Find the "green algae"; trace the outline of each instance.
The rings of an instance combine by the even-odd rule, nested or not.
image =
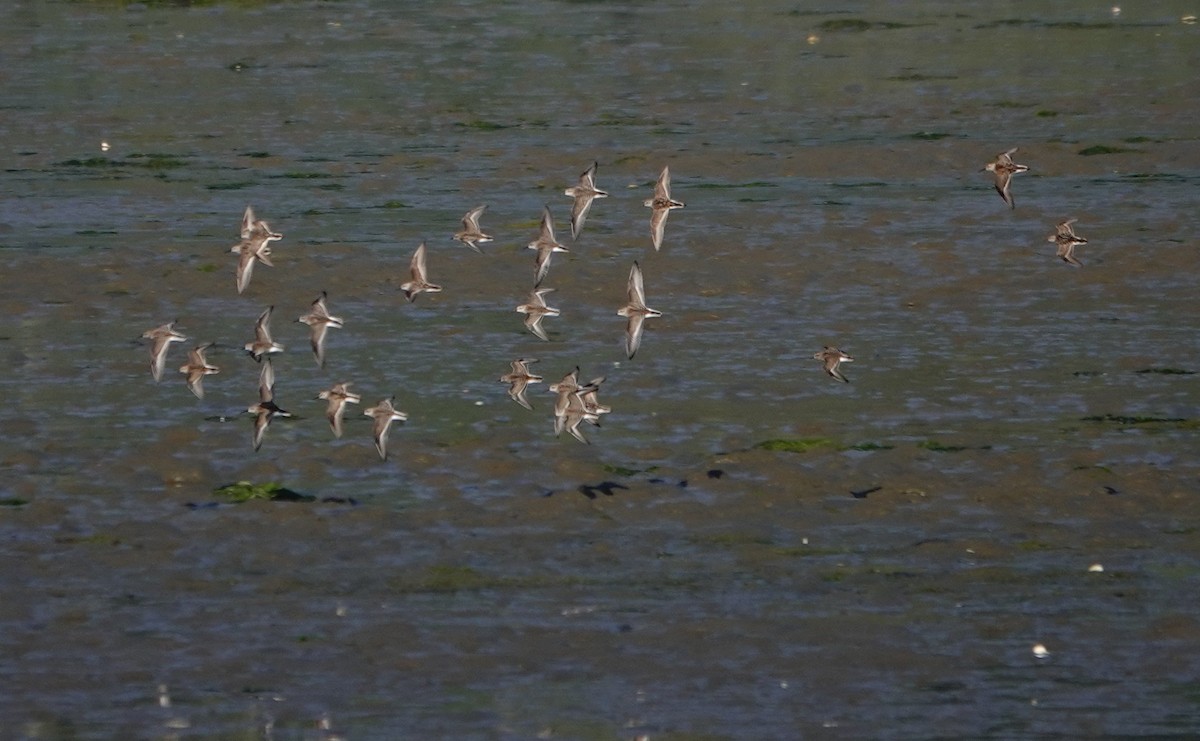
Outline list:
[[[217,497],[233,503],[241,503],[258,500],[269,501],[301,501],[308,502],[315,501],[314,497],[303,495],[291,490],[276,482],[254,483],[247,481],[241,481],[225,485],[216,489],[214,493]]]

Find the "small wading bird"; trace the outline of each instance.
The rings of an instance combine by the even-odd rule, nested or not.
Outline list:
[[[336,438],[341,438],[343,433],[343,416],[345,408],[348,403],[357,404],[361,403],[361,396],[350,392],[347,387],[352,384],[348,383],[337,383],[329,389],[320,392],[317,398],[321,400],[327,400],[326,414],[330,427]]]
[[[165,369],[166,355],[171,343],[186,341],[189,338],[173,329],[179,320],[177,319],[153,329],[148,330],[142,334],[142,339],[152,339],[152,343],[150,351],[152,376],[156,382],[160,381]]]
[[[591,166],[581,174],[577,185],[566,189],[564,195],[574,198],[571,217],[572,240],[577,240],[586,220],[594,199],[607,197],[609,193],[596,189],[594,180],[598,163],[594,161]]]
[[[670,211],[674,209],[683,208],[685,203],[672,199],[670,192],[670,175],[669,166],[665,166],[662,171],[656,183],[653,197],[644,201],[644,206],[652,209],[650,228],[653,246],[657,252],[660,248],[663,241],[666,222]]]
[[[259,389],[260,402],[247,408],[248,413],[254,414],[253,448],[256,453],[261,447],[266,431],[275,416],[290,417],[290,413],[277,406],[274,400],[274,371],[269,355],[263,364],[260,374]]]
[[[374,437],[376,449],[382,460],[387,460],[387,441],[391,425],[395,421],[407,421],[407,415],[395,409],[393,404],[394,396],[380,401],[378,405],[365,410],[364,415],[374,419]]]
[[[541,376],[534,375],[529,372],[528,365],[539,361],[533,358],[524,358],[512,361],[511,366],[511,372],[500,377],[499,381],[510,384],[509,396],[521,406],[528,410],[534,409],[526,397],[527,384],[540,383],[544,380]]]
[[[241,241],[229,249],[233,253],[239,255],[236,280],[238,293],[241,294],[250,283],[253,267],[256,261],[272,267],[270,242],[282,239],[283,235],[272,231],[266,221],[256,219],[252,207],[247,205],[243,217],[241,227]]]
[[[205,356],[205,351],[216,343],[209,342],[195,347],[189,353],[188,362],[179,368],[179,372],[186,375],[186,383],[189,390],[199,399],[204,399],[203,378],[207,375],[219,373],[220,369],[208,363]]]
[[[480,216],[487,210],[487,205],[481,205],[467,212],[462,219],[462,230],[454,234],[453,238],[465,244],[478,253],[483,254],[476,244],[493,241],[492,237],[482,232],[479,223]]]
[[[323,368],[325,364],[325,343],[327,331],[330,327],[342,329],[344,324],[342,319],[329,314],[326,304],[327,293],[323,290],[321,294],[312,304],[310,312],[297,318],[297,322],[307,324],[310,328],[310,343],[318,366]]]
[[[401,289],[409,302],[415,301],[416,296],[424,292],[442,292],[442,287],[428,282],[426,266],[426,246],[423,241],[414,253],[410,263],[411,280],[401,285]]]
[[[560,316],[560,310],[547,305],[544,295],[555,290],[551,288],[540,288],[532,291],[527,303],[517,306],[515,310],[526,315],[524,323],[527,329],[544,341],[550,341],[541,324],[542,319],[547,316]]]
[[[825,346],[822,350],[814,355],[814,359],[821,360],[826,373],[832,377],[842,382],[849,383],[849,381],[839,370],[840,364],[844,362],[853,362],[853,358],[835,347]]]
[[[556,241],[552,216],[548,204],[544,208],[538,237],[528,244],[528,248],[538,251],[535,257],[535,287],[541,284],[549,269],[552,254],[556,252],[569,252],[567,248]]]
[[[272,340],[270,329],[270,321],[274,306],[269,306],[259,317],[255,326],[255,340],[245,345],[244,349],[257,361],[261,361],[263,356],[284,351],[284,346]]]
[[[1072,226],[1078,219],[1072,218],[1057,224],[1055,234],[1048,237],[1048,241],[1056,244],[1057,248],[1056,256],[1066,263],[1076,267],[1082,267],[1082,263],[1074,257],[1074,250],[1078,245],[1087,244],[1088,240],[1078,236],[1074,232]]]
[[[600,405],[596,397],[600,384],[604,382],[604,377],[594,379],[584,386],[579,386],[577,380],[579,369],[577,368],[559,383],[549,388],[557,394],[555,409],[555,435],[559,436],[565,428],[575,439],[586,444],[591,444],[578,427],[584,420],[599,427],[599,415],[611,412],[611,408]]]
[[[629,275],[627,285],[627,304],[619,309],[617,315],[627,317],[625,348],[628,358],[632,359],[639,348],[642,338],[644,323],[647,318],[662,316],[660,311],[649,308],[646,304],[643,281],[643,275],[639,264],[635,260]]]
[[[1029,170],[1027,166],[1014,163],[1011,156],[1019,149],[1015,147],[1008,151],[998,154],[995,161],[987,164],[981,171],[988,171],[994,174],[995,181],[994,186],[996,190],[1011,209],[1015,209],[1015,203],[1010,190],[1012,175]]]

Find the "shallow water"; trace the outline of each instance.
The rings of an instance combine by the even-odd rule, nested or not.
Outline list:
[[[0,430],[0,546],[9,564],[0,599],[4,735],[22,738],[316,738],[323,713],[346,738],[517,738],[1068,737],[1194,733],[1200,725],[1195,590],[1200,580],[1196,269],[1198,26],[1183,1],[1121,11],[1089,3],[843,3],[839,11],[764,1],[734,16],[722,4],[520,4],[24,2],[0,9],[5,155],[0,218],[7,323],[0,336],[9,411]],[[544,202],[569,243],[567,188],[593,159],[604,190],[571,253],[553,258],[547,344],[523,330],[519,313],[533,276],[531,241]],[[549,384],[578,364],[613,409],[585,445],[552,436],[552,394],[532,386],[533,414],[512,403],[497,380],[513,358],[533,356]],[[298,418],[274,422],[256,455],[245,407],[256,400],[257,366],[240,351],[264,306],[275,305],[277,400]],[[389,461],[378,461],[361,408],[350,407],[345,438],[332,440],[316,392],[348,379],[370,404],[393,393],[410,420],[392,431]],[[175,318],[192,341],[217,341],[205,401],[194,400],[175,371],[191,343],[173,348],[162,384],[151,381],[141,332]],[[229,248],[246,202],[285,236],[239,297]],[[636,359],[622,357],[624,281],[633,259],[643,266],[652,318]],[[357,502],[213,504],[217,487],[239,480],[280,483],[305,495]],[[329,333],[327,369],[315,366],[299,316],[322,289],[347,327]],[[652,250],[643,200],[668,163],[677,199],[661,253]],[[980,167],[1011,146],[1031,169],[1013,179],[1017,209],[1007,210]],[[1059,263],[1045,237],[1066,217],[1078,217],[1082,270]],[[438,292],[403,301],[409,256],[423,239]],[[466,209],[483,202],[489,242],[480,256],[450,239]],[[827,343],[855,356],[839,385],[810,356]]]

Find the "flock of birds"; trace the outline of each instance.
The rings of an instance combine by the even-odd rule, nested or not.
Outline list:
[[[252,446],[258,452],[273,418],[293,416],[275,403],[275,377],[271,356],[285,349],[271,337],[270,324],[274,307],[270,305],[257,319],[254,339],[243,348],[261,366],[258,389],[259,401],[246,409],[254,421]],[[581,385],[578,366],[547,389],[555,394],[554,427],[556,437],[566,430],[579,441],[588,443],[579,426],[584,422],[599,426],[600,416],[612,411],[597,399],[603,376]],[[561,313],[545,301],[554,288],[541,288],[555,252],[570,252],[556,237],[549,205],[543,209],[538,236],[527,247],[536,251],[534,283],[527,302],[516,307],[516,311],[525,315],[524,325],[534,336],[549,341],[541,321]],[[270,244],[283,238],[246,206],[241,223],[241,241],[230,249],[238,258],[236,284],[239,295],[248,287],[256,262],[273,267]],[[663,315],[646,304],[643,273],[638,261],[634,261],[626,283],[627,301],[616,313],[626,318],[625,353],[632,360],[641,345],[645,320]],[[661,249],[669,213],[686,205],[671,197],[670,167],[664,167],[656,182],[653,196],[643,202],[651,210],[650,233],[655,252]],[[318,366],[324,368],[327,330],[343,328],[344,320],[329,313],[324,290],[307,313],[295,320],[310,327],[310,344]],[[594,201],[609,196],[595,184],[596,162],[580,175],[578,184],[563,191],[573,199],[571,218],[572,241],[578,239]],[[151,372],[155,382],[162,380],[170,344],[186,342],[188,338],[176,329],[177,319],[145,332],[141,337],[151,340]],[[327,402],[326,415],[335,438],[341,438],[346,405],[361,403],[361,395],[349,391],[350,382],[340,382],[320,392],[317,398]],[[393,422],[407,420],[407,415],[396,408],[394,395],[363,411],[374,420],[373,439],[380,458],[386,461],[388,436]],[[512,361],[510,371],[498,380],[509,385],[508,394],[521,407],[533,410],[526,396],[527,386],[544,381],[528,367],[538,359],[522,358]],[[204,397],[203,378],[221,370],[207,361],[205,352],[215,344],[211,342],[193,347],[180,371],[193,395]],[[996,190],[1010,208],[1016,208],[1011,189],[1012,176],[1030,169],[1013,161],[1014,148],[1000,154],[982,169],[994,174]],[[399,286],[410,303],[422,293],[440,292],[442,287],[429,281],[425,245],[422,241],[410,259],[410,280]],[[453,238],[479,253],[479,244],[494,240],[481,230],[480,221],[488,206],[482,205],[468,211]],[[1057,244],[1057,256],[1069,265],[1082,266],[1073,254],[1076,247],[1087,242],[1072,231],[1073,218],[1059,223],[1049,241]],[[836,347],[826,346],[813,356],[831,378],[848,383],[839,366],[854,359]]]

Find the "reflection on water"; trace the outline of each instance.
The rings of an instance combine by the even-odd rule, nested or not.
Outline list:
[[[731,16],[723,5],[274,3],[20,3],[0,11],[6,55],[0,240],[7,278],[1,339],[9,413],[0,435],[5,550],[14,563],[0,615],[18,681],[0,711],[32,738],[190,735],[316,737],[323,716],[352,738],[397,736],[622,738],[688,735],[784,737],[834,728],[858,735],[1138,734],[1196,728],[1188,687],[1196,625],[1180,596],[1195,588],[1195,297],[1194,27],[1177,2],[1120,11],[1072,1],[1044,9],[989,4],[849,5],[835,13],[764,1]],[[258,368],[240,349],[269,305],[275,306],[277,401],[297,417],[275,421],[256,456],[245,408],[257,400]],[[589,447],[553,434],[553,383],[578,365],[582,379],[604,376],[606,414]],[[198,401],[184,387],[176,347],[161,385],[150,380],[141,332],[172,319],[220,368]],[[513,309],[530,291],[538,217],[547,203],[571,252],[556,256],[545,283],[561,313],[537,340]],[[369,421],[351,406],[343,439],[332,439],[317,392],[349,380],[367,407],[392,395],[410,419],[392,430],[387,464],[377,460]],[[246,203],[286,236],[239,297],[230,248]],[[280,483],[303,494],[359,503],[209,505],[218,486],[239,480]],[[637,259],[655,309],[636,359],[624,358],[625,279]],[[325,370],[312,361],[301,316],[322,290],[347,327],[329,337]],[[653,251],[646,198],[665,164],[678,199],[661,252]],[[568,188],[594,159],[601,190],[578,241],[570,242]],[[1014,180],[1015,212],[997,198],[983,164],[1015,145],[1030,170]],[[497,381],[516,357],[539,357],[529,413]],[[1059,262],[1045,236],[1068,217],[1088,239],[1077,270]],[[435,293],[404,302],[409,256],[424,239]],[[482,256],[451,239],[467,208],[487,203]],[[854,355],[847,385],[828,378],[811,354],[828,344]],[[170,718],[153,714],[159,684],[171,686]]]

